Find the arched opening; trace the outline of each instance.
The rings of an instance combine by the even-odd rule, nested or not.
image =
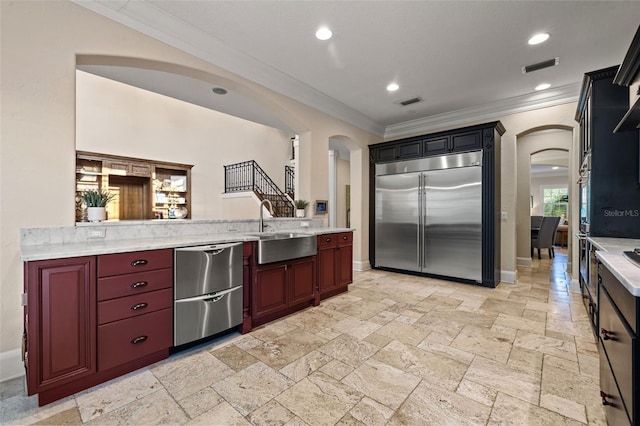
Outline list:
[[[562,225],[567,224],[567,233],[573,217],[571,203],[575,203],[576,188],[569,180],[571,175],[569,171],[570,159],[572,155],[573,136],[572,129],[565,126],[545,126],[538,128],[531,129],[518,135],[516,141],[517,155],[516,240],[516,258],[518,266],[532,266],[531,249],[531,216],[549,216],[557,214],[561,216]],[[566,246],[569,261],[566,269],[570,269],[571,249],[572,249],[571,238],[566,237]],[[566,203],[564,198],[561,194],[566,194]]]

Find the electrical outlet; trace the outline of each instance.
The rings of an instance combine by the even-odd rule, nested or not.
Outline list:
[[[502,211],[500,216],[501,220],[507,220],[508,218],[507,212],[506,211]]]
[[[88,232],[87,238],[90,239],[100,239],[105,238],[106,234],[106,229],[93,229]]]
[[[308,228],[309,227],[309,223],[308,221],[305,221],[301,222],[300,226],[304,228]]]

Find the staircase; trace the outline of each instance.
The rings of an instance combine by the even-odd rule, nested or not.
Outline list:
[[[252,191],[261,201],[267,199],[271,202],[273,209],[272,213],[274,217],[294,217],[294,206],[290,199],[285,195],[257,163],[253,160],[249,161],[224,166],[225,172],[225,193],[242,192]]]
[[[289,197],[289,198],[293,200],[295,196],[295,168],[291,166],[285,166],[285,192]]]

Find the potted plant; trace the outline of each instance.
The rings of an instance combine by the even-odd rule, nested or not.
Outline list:
[[[296,217],[301,218],[305,217],[305,210],[308,204],[309,203],[305,200],[296,200],[295,199],[294,204],[296,208]]]
[[[87,207],[87,221],[94,222],[102,221],[106,219],[106,204],[115,198],[115,194],[111,194],[107,189],[90,189],[82,192],[81,197],[86,205]]]

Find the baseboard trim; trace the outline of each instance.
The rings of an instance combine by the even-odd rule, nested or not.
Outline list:
[[[519,266],[531,267],[532,265],[532,258],[528,257],[527,258],[517,257],[516,260],[516,265]]]
[[[502,282],[511,283],[515,283],[517,280],[517,271],[513,271],[501,270],[500,275],[500,281]]]
[[[0,382],[2,382],[22,376],[25,374],[24,367],[22,360],[22,353],[21,349],[15,349],[10,351],[0,352]]]
[[[354,271],[362,272],[371,269],[371,266],[368,260],[364,261],[355,261],[354,259],[353,263],[353,267],[352,265]]]

